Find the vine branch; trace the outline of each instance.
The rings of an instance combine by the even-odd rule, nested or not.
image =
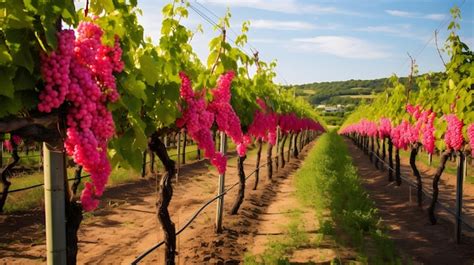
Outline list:
[[[438,41],[438,30],[435,30],[434,35],[435,39],[435,43],[438,54],[444,66],[446,67],[446,64],[443,57],[442,56],[440,48],[439,50]]]
[[[224,47],[223,47],[226,40],[226,30],[223,26],[222,28],[222,40],[221,45],[219,49],[219,52],[215,62],[211,69],[210,75],[211,73],[211,76],[214,72],[216,68],[219,61],[221,55],[223,51]]]

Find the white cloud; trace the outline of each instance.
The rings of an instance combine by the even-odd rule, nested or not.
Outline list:
[[[397,34],[401,32],[400,28],[389,26],[366,26],[368,27],[360,28],[359,27],[358,31],[370,32],[385,33]],[[409,27],[406,25],[402,28],[406,29]]]
[[[446,18],[445,14],[436,13],[428,14],[423,14],[416,12],[410,12],[399,10],[385,10],[385,12],[392,16],[410,18],[416,18],[427,19],[431,20],[440,21]]]
[[[433,13],[435,14],[429,14],[424,16],[423,18],[429,19],[432,20],[440,21],[445,19],[447,16],[444,14],[437,14]]]
[[[308,30],[316,28],[313,24],[301,21],[287,21],[271,20],[257,19],[255,20],[250,20],[251,29],[252,28],[262,29],[283,30]]]
[[[293,39],[293,41],[297,43],[297,47],[304,50],[329,54],[344,58],[357,59],[377,59],[390,57],[389,53],[385,51],[383,47],[376,45],[364,40],[357,38],[345,36],[317,36],[319,37]]]
[[[331,6],[324,6],[313,4],[304,4],[300,3],[295,0],[275,0],[271,1],[267,0],[200,0],[199,2],[219,5],[223,5],[233,7],[242,7],[258,9],[277,12],[286,13],[300,13],[323,14],[333,14],[356,15],[361,15],[359,13],[341,9]]]
[[[369,26],[355,29],[358,31],[373,33],[384,33],[388,35],[392,35],[394,36],[414,39],[422,41],[426,41],[427,37],[427,36],[422,34],[422,35],[415,33],[412,28],[411,25],[407,24],[398,24],[400,25],[382,26]]]
[[[403,11],[397,10],[385,10],[386,12],[387,13],[393,16],[402,17],[414,17],[418,14],[415,13]]]

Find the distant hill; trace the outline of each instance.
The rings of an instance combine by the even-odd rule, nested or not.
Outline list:
[[[325,82],[318,82],[300,85],[295,85],[291,87],[296,87],[296,94],[305,97],[311,103],[315,105],[323,104],[330,105],[343,104],[341,105],[354,104],[358,104],[361,100],[371,98],[373,93],[377,93],[383,91],[388,78],[379,78],[381,79],[365,80],[353,80]],[[407,84],[408,82],[408,77],[401,77],[400,82]],[[435,74],[435,79],[439,79],[439,74]],[[414,90],[418,89],[415,83],[414,85]]]
[[[324,119],[325,123],[331,126],[340,126],[348,115],[349,115],[362,100],[370,100],[374,97],[376,93],[382,92],[385,88],[389,78],[379,78],[381,79],[365,80],[355,80],[324,82],[318,82],[300,85],[289,86],[289,88],[296,88],[296,95],[304,97],[311,103],[316,106],[319,105],[326,105],[318,110],[321,111],[320,116]],[[435,87],[443,75],[440,73],[435,73],[432,78],[432,83]],[[406,85],[408,84],[408,77],[401,77],[400,82]],[[336,107],[341,110],[334,112],[330,110],[335,108],[330,106],[342,105],[342,108]],[[418,87],[415,82],[412,87],[414,91],[418,90]]]

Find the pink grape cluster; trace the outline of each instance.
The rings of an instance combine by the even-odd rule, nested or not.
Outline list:
[[[385,118],[380,118],[378,129],[378,136],[382,138],[385,137],[390,137],[397,148],[407,148],[409,144],[420,141],[428,153],[434,153],[435,149],[435,131],[434,122],[436,118],[436,113],[431,110],[424,110],[420,105],[414,106],[408,103],[405,110],[413,117],[414,125],[410,124],[407,120],[403,120],[401,124],[391,129],[391,123],[389,119]],[[444,136],[445,143],[447,148],[458,152],[463,147],[464,139],[462,131],[464,124],[455,114],[448,114],[443,117],[447,122],[447,129]],[[371,125],[369,121],[363,119],[358,122],[342,128],[338,133],[346,135],[356,133],[365,136],[371,136]],[[471,124],[466,127],[473,155],[474,155],[474,125]]]
[[[260,139],[274,145],[276,144],[276,132],[278,121],[278,116],[270,110],[262,99],[257,99],[257,103],[259,106],[261,108],[255,111],[252,123],[249,126],[247,133],[257,139]]]
[[[244,136],[241,127],[240,120],[230,103],[231,97],[231,84],[234,77],[234,72],[230,71],[222,75],[221,75],[217,83],[217,87],[211,91],[213,99],[208,105],[207,109],[213,113],[219,130],[228,135],[237,146],[237,152],[240,157],[246,156],[246,144],[243,138]]]
[[[416,119],[416,120],[420,118],[421,114],[422,111],[421,106],[418,105],[414,106],[410,104],[407,104],[406,109],[408,113]]]
[[[394,145],[396,147],[400,149],[404,149],[406,150],[410,143],[411,144],[417,142],[419,135],[419,129],[415,126],[411,125],[407,120],[403,120],[401,124],[393,128],[391,132],[391,138]]]
[[[473,156],[474,158],[474,123],[471,123],[467,128],[467,134],[469,138],[471,150],[471,156]]]
[[[22,141],[22,138],[21,137],[17,135],[13,135],[12,137],[12,141],[17,145],[20,145]]]
[[[251,140],[250,136],[263,139],[274,145],[276,142],[276,130],[279,119],[278,115],[270,111],[262,100],[256,101],[262,109],[256,111],[253,122],[249,127],[248,131],[248,135],[244,135],[241,128],[240,120],[230,104],[231,96],[230,86],[234,76],[234,72],[227,72],[219,78],[216,88],[211,91],[213,99],[210,103],[206,105],[204,90],[200,92],[193,91],[191,82],[185,73],[181,72],[180,75],[181,80],[180,97],[184,104],[179,107],[183,117],[177,119],[176,124],[177,128],[186,128],[190,137],[197,142],[199,148],[204,150],[204,154],[218,170],[220,174],[225,173],[227,160],[224,155],[215,151],[213,139],[211,133],[211,128],[215,121],[220,131],[227,133],[237,145],[237,152],[240,156],[244,156],[246,152],[246,146],[250,144]],[[288,126],[296,131],[305,129],[318,130],[323,130],[322,126],[318,123],[310,119],[299,119],[293,114],[289,114]]]
[[[13,150],[13,146],[11,140],[4,140],[3,142],[3,146],[8,152],[12,152]]]
[[[209,159],[213,165],[217,168],[220,174],[224,174],[226,169],[226,159],[223,154],[215,151],[213,137],[212,138],[211,128],[214,122],[214,114],[207,109],[205,98],[203,93],[193,91],[191,82],[185,73],[181,72],[179,75],[181,79],[180,96],[186,105],[181,107],[182,117],[176,120],[177,127],[181,128],[185,127],[190,137],[198,143],[198,148],[204,150],[204,156]]]
[[[464,141],[462,133],[463,122],[460,120],[458,118],[455,114],[449,114],[444,117],[447,122],[447,128],[444,139],[446,144],[447,148],[451,149],[455,151],[459,151],[462,147]]]
[[[360,122],[346,127],[339,132],[340,133],[342,134],[357,133],[361,135],[368,136],[373,137],[371,136],[376,136],[379,134],[377,124],[374,122],[370,121],[366,119],[362,119]]]
[[[317,122],[309,118],[301,118],[297,117],[294,113],[289,113],[291,114],[286,114],[280,115],[278,120],[280,128],[283,134],[284,133],[294,132],[293,133],[299,132],[303,130],[307,130],[318,131],[324,132],[324,128]]]
[[[292,133],[298,131],[298,129],[297,122],[298,118],[294,113],[290,113],[288,114],[284,114],[280,115],[279,120],[279,125],[282,132],[283,133]]]
[[[3,143],[4,148],[9,152],[12,152],[13,150],[13,143],[17,146],[21,144],[22,140],[22,138],[21,137],[17,135],[13,135],[10,140],[5,140]]]
[[[423,111],[418,119],[418,121],[421,125],[420,132],[421,130],[422,136],[421,143],[425,148],[428,153],[433,154],[435,150],[435,138],[434,134],[435,132],[434,121],[436,117],[436,113],[430,110],[425,110],[427,111]]]
[[[39,96],[40,102],[38,106],[39,111],[50,113],[52,109],[58,108],[64,101],[67,94],[70,83],[69,69],[74,50],[74,30],[64,30],[57,33],[58,44],[58,48],[49,55],[45,53],[40,53],[41,67],[41,72],[45,85],[44,89],[41,91]]]
[[[428,153],[433,153],[435,148],[435,139],[434,134],[435,130],[434,125],[434,121],[436,117],[436,113],[435,113],[430,110],[423,110],[420,105],[414,106],[410,104],[407,104],[407,111],[413,118],[415,122],[416,131],[417,129],[421,134],[421,142],[423,146],[424,146]]]
[[[87,183],[81,195],[82,206],[85,211],[95,210],[99,203],[98,199],[103,193],[111,171],[111,167],[107,157],[107,144],[109,139],[113,137],[115,128],[111,112],[107,108],[107,103],[116,101],[119,97],[116,87],[114,74],[123,70],[124,65],[120,58],[122,53],[117,36],[113,48],[102,44],[101,39],[104,32],[99,26],[92,22],[81,22],[78,27],[76,40],[73,34],[66,39],[70,42],[64,47],[72,47],[68,65],[63,72],[67,75],[68,85],[64,97],[55,97],[60,106],[66,99],[69,103],[67,118],[67,138],[65,142],[65,148],[68,155],[72,156],[75,162],[83,167],[91,176],[92,183]],[[38,107],[40,111],[51,111],[40,106],[48,103],[42,99]],[[51,81],[45,78],[47,87]],[[60,31],[59,36],[64,32],[73,32],[71,31]],[[41,66],[48,67],[48,63]]]
[[[392,125],[390,119],[386,118],[382,118],[379,120],[378,133],[378,137],[382,139],[390,136],[391,131],[392,129]]]

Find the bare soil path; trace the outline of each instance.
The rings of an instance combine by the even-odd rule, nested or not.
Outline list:
[[[302,204],[300,200],[296,197],[295,180],[295,173],[283,180],[273,201],[263,214],[258,226],[258,233],[255,235],[253,244],[250,251],[253,255],[258,257],[263,254],[269,247],[269,243],[276,242],[281,242],[288,243],[290,235],[288,229],[297,222],[299,232],[304,234],[308,237],[308,242],[291,251],[288,259],[291,264],[333,264],[330,262],[343,262],[345,264],[355,260],[357,253],[349,249],[337,245],[331,237],[325,236],[319,232],[320,226],[315,210]]]
[[[408,199],[409,189],[407,184],[398,187],[387,181],[387,171],[376,170],[369,158],[348,139],[346,139],[350,154],[366,189],[376,204],[384,223],[388,226],[390,235],[398,248],[418,262],[422,264],[473,264],[474,258],[474,239],[468,234],[464,235],[462,244],[456,245],[453,239],[454,233],[452,224],[448,215],[442,211],[438,211],[438,215],[441,217],[437,225],[430,225],[426,209],[429,201],[425,199],[423,209],[418,208],[415,202],[410,203]],[[440,185],[440,200],[447,200],[451,204],[455,194],[449,182],[443,180]],[[470,193],[466,197],[467,216],[472,214],[472,203],[473,198]],[[402,164],[402,173],[406,176],[412,175],[408,164]],[[431,186],[431,177],[424,177],[425,186]],[[426,169],[421,173],[430,176]]]
[[[156,192],[154,179],[144,179],[133,183],[112,187],[105,192],[99,209],[85,218],[79,230],[79,251],[78,258],[79,264],[129,264],[136,256],[163,239],[162,232],[156,218]],[[260,184],[256,191],[250,190],[254,182],[254,176],[247,181],[246,196],[238,215],[232,217],[228,214],[237,191],[236,187],[225,196],[224,232],[221,236],[214,233],[215,203],[206,208],[190,227],[177,238],[178,264],[231,264],[238,263],[242,258],[253,237],[253,233],[257,233],[255,224],[259,221],[259,215],[274,198],[281,179],[286,177],[298,167],[299,163],[305,156],[306,151],[302,151],[299,159],[294,159],[284,168],[275,173],[272,181],[266,179],[266,168],[260,169]],[[41,208],[25,213],[0,217],[0,264],[42,264],[45,260],[44,214]],[[179,183],[173,183],[174,192],[170,207],[170,214],[178,229],[204,203],[217,194],[218,174],[205,160],[189,163],[180,169]],[[226,188],[238,181],[235,157],[228,161],[228,168],[226,176]],[[142,264],[157,264],[161,262],[163,253],[158,250],[145,259]],[[245,162],[245,172],[251,172],[255,169],[256,152],[252,151]],[[262,164],[266,162],[265,149],[262,149]]]

